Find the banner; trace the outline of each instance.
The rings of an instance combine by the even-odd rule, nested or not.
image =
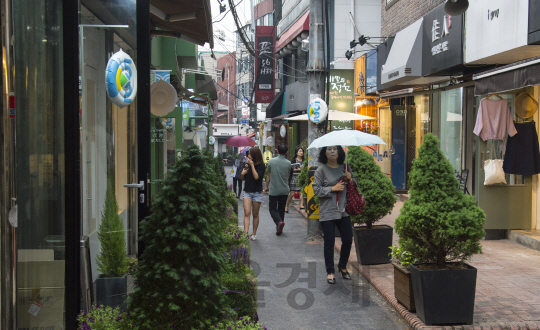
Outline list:
[[[270,103],[275,95],[275,70],[275,62],[274,51],[275,39],[274,26],[256,26],[256,54],[260,57],[255,60],[256,83],[255,88],[255,103]]]
[[[338,69],[330,69],[330,95],[328,107],[331,110],[335,110],[347,112],[354,112],[354,70]],[[353,121],[331,121],[332,128],[331,126],[332,131],[336,130],[353,129]]]

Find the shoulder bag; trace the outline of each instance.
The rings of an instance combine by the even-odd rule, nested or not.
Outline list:
[[[355,184],[348,182],[346,186],[347,195],[346,196],[346,202],[345,209],[341,210],[339,206],[339,200],[340,192],[337,192],[336,197],[337,195],[337,206],[340,211],[345,212],[351,216],[358,215],[362,213],[364,209],[366,203],[365,198],[358,190]],[[345,165],[345,172],[349,172],[348,164]],[[343,176],[339,182],[346,180]]]

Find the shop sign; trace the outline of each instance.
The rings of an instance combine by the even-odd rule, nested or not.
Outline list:
[[[469,6],[466,12],[465,21],[465,38],[466,42],[465,51],[465,62],[476,64],[503,63],[509,63],[518,60],[516,58],[525,53],[522,47],[528,45],[529,19],[529,0],[476,0],[474,1],[469,1]],[[515,52],[517,57],[508,56],[510,51]],[[499,55],[501,58],[493,58],[494,55]]]
[[[354,112],[354,70],[334,69],[330,69],[330,95],[328,107],[329,109],[347,112]],[[334,130],[353,129],[353,121],[331,121],[331,129]]]
[[[463,63],[462,39],[463,23],[463,15],[457,16],[452,16],[445,13],[443,3],[424,16],[423,38],[422,75],[429,75]]]
[[[371,93],[377,91],[377,56],[378,58],[377,50],[372,50],[367,54],[366,58],[365,71],[366,71],[365,76],[366,86],[365,93]]]
[[[274,87],[275,71],[274,46],[275,45],[274,26],[256,26],[256,53],[259,58],[255,60],[256,83],[255,86],[255,103],[270,103],[275,95]]]

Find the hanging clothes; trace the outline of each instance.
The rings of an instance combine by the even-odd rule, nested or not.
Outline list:
[[[509,174],[526,175],[532,175],[540,173],[540,157],[539,144],[534,121],[530,122],[520,123],[514,123],[518,133],[511,137],[509,136],[507,141],[506,152],[504,157],[503,168],[504,172]]]
[[[511,137],[515,135],[518,132],[515,127],[509,110],[507,101],[503,99],[493,99],[483,98],[480,102],[480,106],[478,110],[477,119],[473,133],[479,136],[484,141],[491,139],[504,140],[507,134]]]

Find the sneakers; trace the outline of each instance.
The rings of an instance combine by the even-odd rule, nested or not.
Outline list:
[[[251,238],[252,241],[255,241],[257,239],[256,235],[252,235]]]
[[[276,236],[277,234],[278,236],[282,234],[283,228],[285,224],[283,223],[285,222],[280,222],[277,226]]]

